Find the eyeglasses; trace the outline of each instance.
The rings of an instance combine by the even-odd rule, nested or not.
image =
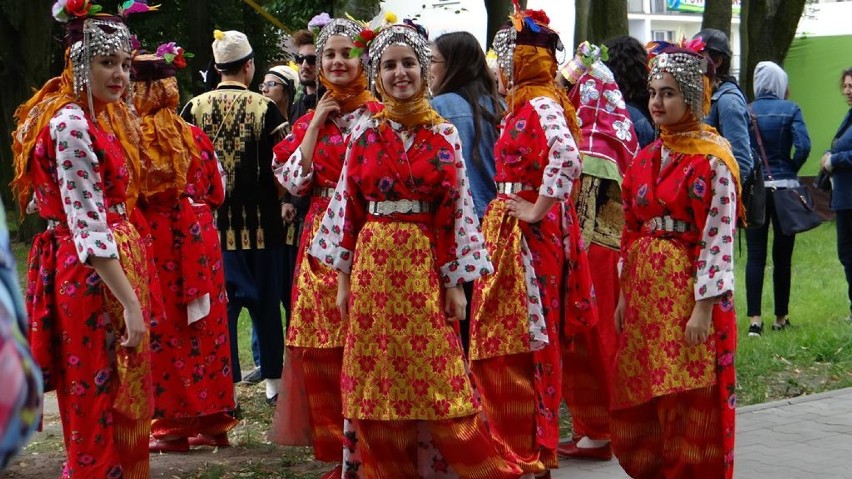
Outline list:
[[[434,57],[430,57],[430,63],[433,64],[440,64],[445,63],[445,60],[438,60]]]
[[[305,55],[295,54],[295,62],[300,65],[304,62],[307,62],[308,65],[315,65],[317,60],[317,55]]]
[[[270,89],[274,88],[276,86],[285,86],[285,84],[280,82],[272,81],[266,81],[268,82],[263,82],[259,84],[258,88],[259,90]]]

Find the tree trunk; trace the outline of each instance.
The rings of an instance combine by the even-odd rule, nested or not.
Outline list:
[[[756,64],[762,61],[772,61],[778,64],[782,65],[791,44],[794,38],[798,23],[804,11],[806,0],[748,0],[743,2],[743,11],[741,19],[741,35],[743,40],[742,57],[741,86],[751,99],[753,92],[753,74]]]
[[[492,44],[494,36],[499,29],[507,22],[508,15],[513,12],[513,5],[512,0],[485,0],[485,4],[487,15],[487,24],[486,45],[490,48]],[[527,4],[527,0],[522,0],[518,2],[524,10]]]
[[[332,17],[341,17],[348,12],[353,18],[362,19],[368,21],[377,15],[381,11],[380,0],[334,0],[333,7]]]
[[[574,41],[574,45],[578,45],[589,38],[591,18],[591,0],[575,0],[575,20]]]
[[[187,22],[186,37],[188,41],[186,49],[194,54],[193,58],[189,59],[188,66],[192,80],[192,92],[194,96],[205,91],[207,87],[201,77],[197,72],[206,70],[212,57],[212,29],[207,0],[188,0],[185,8],[187,17],[193,20]]]
[[[724,32],[729,39],[731,38],[732,4],[732,0],[705,0],[705,4],[702,21],[702,29],[713,28]],[[749,3],[747,0],[742,3]]]
[[[0,131],[4,132],[0,136],[0,196],[7,207],[12,208],[16,203],[12,197],[9,183],[14,176],[14,169],[11,148],[11,133],[17,126],[13,116],[17,107],[31,96],[34,90],[40,88],[50,75],[51,47],[53,20],[50,14],[51,7],[50,2],[7,0],[0,0],[0,82],[3,86],[0,90]]]

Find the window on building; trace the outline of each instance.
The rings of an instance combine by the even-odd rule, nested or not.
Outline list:
[[[654,30],[650,33],[652,33],[652,37],[653,41],[662,41],[673,42],[674,40],[675,32],[670,30]]]

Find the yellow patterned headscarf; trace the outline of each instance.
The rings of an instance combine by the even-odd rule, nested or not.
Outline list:
[[[141,132],[140,143],[141,149],[147,160],[144,175],[140,182],[143,196],[148,196],[172,189],[176,190],[178,195],[183,192],[186,185],[188,168],[193,158],[200,158],[200,150],[196,144],[190,127],[176,112],[179,100],[178,84],[175,76],[151,81],[141,81],[134,84],[134,104],[141,121]]]

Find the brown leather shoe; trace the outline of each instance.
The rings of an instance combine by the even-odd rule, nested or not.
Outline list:
[[[557,449],[557,453],[560,457],[591,460],[606,461],[611,460],[613,456],[612,454],[611,443],[608,443],[604,446],[593,448],[579,448],[575,442],[573,442],[566,444],[560,444]]]

